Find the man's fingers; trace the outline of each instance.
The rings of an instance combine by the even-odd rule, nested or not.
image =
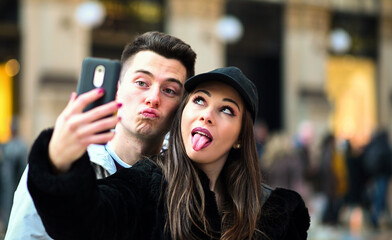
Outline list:
[[[104,94],[104,89],[102,88],[96,88],[80,95],[74,100],[70,110],[71,113],[80,113],[91,103],[92,103],[103,96]]]
[[[97,135],[97,134],[114,128],[119,121],[119,117],[115,116],[110,116],[112,117],[107,117],[88,124],[83,125],[83,127],[79,129],[77,135],[78,133],[79,137],[83,138],[87,137],[91,135]]]
[[[68,102],[67,106],[71,105],[71,104],[77,97],[77,93],[76,92],[72,92],[70,96],[69,102]]]
[[[111,131],[107,132],[93,135],[89,135],[91,136],[85,138],[86,143],[93,144],[104,144],[111,140],[114,136],[115,132]]]
[[[69,112],[71,110],[73,102],[74,102],[77,97],[77,96],[76,92],[72,92],[70,96],[70,98],[66,106],[63,111],[63,114]]]
[[[90,110],[91,111],[86,112],[83,114],[85,119],[83,120],[87,123],[88,122],[94,122],[102,118],[112,115],[114,115],[117,111],[122,105],[123,104],[113,101],[112,102],[102,105]]]

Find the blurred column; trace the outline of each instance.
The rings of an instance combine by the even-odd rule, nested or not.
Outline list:
[[[311,4],[307,1],[303,0],[288,0],[286,4],[284,24],[285,24],[284,33],[283,73],[284,91],[284,121],[285,128],[290,134],[294,134],[299,123],[310,120],[316,125],[317,129],[323,129],[327,125],[328,107],[323,89],[325,81],[325,62],[327,58],[327,36],[329,28],[330,11],[326,1],[312,1]]]
[[[30,141],[34,139],[42,129],[53,126],[57,116],[65,106],[69,98],[70,93],[75,90],[81,64],[83,58],[89,54],[90,42],[90,30],[78,25],[74,17],[75,9],[82,0],[22,0],[20,14],[21,17],[20,22],[22,36],[21,63],[21,128],[21,133],[26,139]]]
[[[0,87],[1,85],[0,92],[0,144],[8,141],[11,136],[11,128],[10,128],[12,120],[12,109],[13,105],[12,96],[13,80],[9,73],[8,73],[6,68],[6,64],[0,64]]]
[[[379,78],[378,91],[380,95],[379,98],[379,119],[381,125],[388,128],[390,134],[392,135],[392,79],[392,70],[391,66],[392,56],[392,1],[388,0],[382,0],[381,3],[380,30],[379,51]]]
[[[224,66],[224,44],[219,40],[215,31],[215,27],[219,19],[222,15],[224,0],[168,0],[166,28],[165,31],[180,38],[191,45],[194,50],[197,54],[196,69],[196,73],[207,71],[211,70],[211,69]]]

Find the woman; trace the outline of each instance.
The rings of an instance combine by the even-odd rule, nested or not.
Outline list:
[[[262,185],[262,181],[253,134],[253,125],[257,112],[257,90],[253,83],[243,75],[239,68],[227,67],[198,75],[187,80],[185,87],[189,93],[181,104],[172,126],[171,136],[167,153],[154,160],[143,159],[129,169],[124,169],[105,179],[96,181],[86,153],[75,162],[65,174],[55,175],[57,165],[48,156],[48,144],[52,131],[43,132],[34,143],[30,156],[30,165],[28,187],[48,233],[56,239],[306,239],[309,226],[309,215],[302,199],[296,192],[282,189],[273,190]]]

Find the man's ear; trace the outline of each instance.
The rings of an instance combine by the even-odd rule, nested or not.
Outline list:
[[[117,89],[115,97],[116,101],[118,97],[118,91],[120,87],[120,83],[121,85],[120,81],[120,79],[117,83]]]

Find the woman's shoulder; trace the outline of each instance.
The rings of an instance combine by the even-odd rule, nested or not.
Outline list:
[[[273,189],[267,186],[263,186],[263,192],[269,192],[269,195],[262,208],[261,222],[264,229],[265,228],[273,235],[280,234],[278,235],[293,236],[289,239],[307,239],[307,231],[310,226],[310,219],[309,212],[302,197],[296,192],[292,190],[281,188],[277,188]]]
[[[270,201],[282,204],[281,206],[286,208],[288,211],[292,211],[299,207],[302,208],[306,208],[304,201],[301,195],[297,192],[293,190],[282,188],[276,188],[271,190],[270,196],[271,197],[267,199],[267,201],[271,200]]]

